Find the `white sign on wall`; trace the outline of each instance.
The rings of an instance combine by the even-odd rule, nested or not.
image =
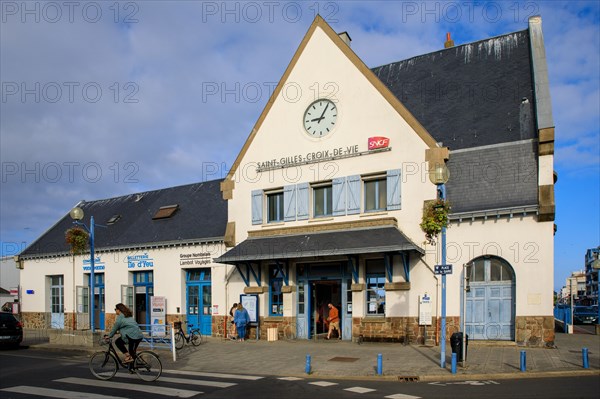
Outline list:
[[[424,295],[419,297],[419,325],[432,325],[432,309],[431,298],[426,292]]]

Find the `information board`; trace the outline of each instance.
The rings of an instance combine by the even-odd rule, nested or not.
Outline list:
[[[165,323],[166,317],[166,297],[160,296],[151,296],[151,332],[153,337],[164,337],[166,334],[166,327]]]
[[[242,294],[240,297],[240,301],[242,305],[247,311],[250,319],[250,323],[257,323],[259,315],[258,314],[258,295]]]
[[[424,295],[419,297],[419,325],[432,325],[432,309],[431,298],[426,292]]]

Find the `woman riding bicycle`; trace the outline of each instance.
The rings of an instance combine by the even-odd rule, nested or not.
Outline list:
[[[118,303],[115,308],[117,316],[114,326],[108,335],[104,337],[112,338],[118,330],[121,336],[115,340],[115,344],[125,356],[124,362],[129,363],[133,361],[133,356],[139,344],[143,338],[142,332],[134,318],[130,309],[122,303]],[[128,348],[125,347],[127,343]]]

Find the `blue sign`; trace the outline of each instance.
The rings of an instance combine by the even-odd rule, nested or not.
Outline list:
[[[128,269],[143,268],[152,268],[154,265],[154,259],[149,257],[148,253],[146,251],[141,255],[135,255],[127,256]]]
[[[34,294],[34,290],[26,290],[26,294]]]
[[[452,274],[452,267],[451,263],[450,265],[446,264],[448,265],[435,265],[434,268],[434,273],[437,275],[443,275]]]

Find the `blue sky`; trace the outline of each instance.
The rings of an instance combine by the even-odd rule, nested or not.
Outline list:
[[[317,12],[337,31],[349,31],[353,49],[371,68],[440,49],[449,30],[457,45],[527,28],[528,16],[542,15],[556,133],[555,169],[559,176],[556,188],[555,287],[560,288],[571,271],[582,269],[585,250],[600,245],[600,5],[595,1],[468,2],[464,1],[224,2],[175,1],[81,2],[2,2],[0,28],[0,78],[3,86],[0,107],[0,151],[2,170],[0,197],[0,236],[2,256],[14,255],[38,237],[81,199],[92,200],[223,177],[229,168]]]

